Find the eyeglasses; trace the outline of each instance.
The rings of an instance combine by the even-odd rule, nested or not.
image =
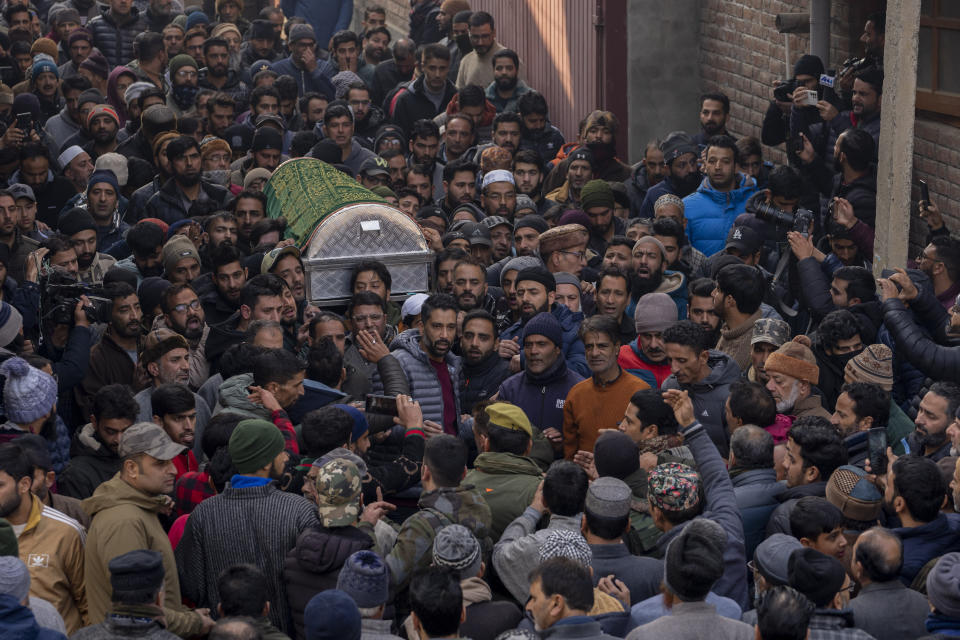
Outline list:
[[[577,257],[577,259],[582,261],[586,259],[586,253],[583,251],[577,251],[577,252],[561,250],[560,253],[571,255]]]
[[[929,255],[922,250],[921,253],[916,257],[916,261],[919,263],[923,262],[924,260],[928,260],[935,263],[938,262],[943,262],[936,258]]]
[[[172,309],[178,313],[185,313],[189,309],[195,311],[201,309],[201,303],[198,298],[189,303],[185,303],[177,304]]]

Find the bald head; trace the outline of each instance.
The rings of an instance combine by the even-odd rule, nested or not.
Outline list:
[[[415,53],[417,45],[414,41],[408,38],[400,38],[394,45],[394,56],[400,58],[407,58],[411,56]]]
[[[854,569],[857,574],[858,580],[862,585],[874,582],[887,582],[898,579],[902,566],[902,543],[899,537],[888,529],[881,527],[874,527],[861,534],[854,545]]]

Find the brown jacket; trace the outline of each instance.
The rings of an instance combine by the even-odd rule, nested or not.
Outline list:
[[[747,371],[752,363],[751,355],[752,349],[751,341],[755,322],[762,317],[762,310],[758,309],[747,321],[735,329],[731,329],[728,325],[724,324],[721,329],[720,338],[716,346],[716,350],[726,353],[735,361],[742,371]]]
[[[43,505],[39,498],[31,494],[32,505],[25,529],[18,538],[19,556],[29,569],[31,580],[30,596],[46,599],[53,604],[63,619],[68,633],[72,634],[87,624],[87,604],[84,579],[84,550],[85,532],[78,522],[55,509]]]
[[[822,405],[819,396],[813,395],[812,395],[797,401],[789,413],[797,418],[808,416],[817,416],[825,418],[829,420],[832,414],[826,410]]]
[[[118,383],[130,386],[134,394],[146,386],[146,381],[142,374],[138,374],[136,365],[125,350],[113,340],[111,330],[108,329],[103,335],[99,343],[92,348],[90,354],[88,371],[81,384],[74,388],[75,397],[81,411],[81,415],[86,417],[92,414],[93,398],[99,389],[106,385]]]

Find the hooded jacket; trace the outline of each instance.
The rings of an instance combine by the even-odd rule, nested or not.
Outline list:
[[[536,151],[540,156],[544,163],[546,163],[553,159],[565,144],[565,139],[561,131],[548,120],[542,130],[536,131],[529,130],[525,126],[521,125],[521,139],[519,149],[528,149]]]
[[[336,588],[339,573],[348,557],[355,552],[373,548],[373,540],[364,532],[352,526],[329,528],[317,525],[304,531],[298,536],[295,547],[287,553],[284,562],[283,577],[286,587],[288,601],[297,637],[304,637],[304,611],[311,598],[321,591]]]
[[[752,558],[754,550],[765,537],[765,531],[770,515],[779,504],[776,497],[785,490],[785,486],[777,481],[775,469],[738,469],[734,467],[730,472],[737,504],[741,514],[744,530],[744,542],[747,557]]]
[[[671,297],[677,307],[678,313],[678,320],[684,320],[687,316],[687,306],[688,302],[687,293],[687,277],[681,271],[664,270],[660,285],[653,291],[659,293],[665,293]],[[638,300],[634,299],[631,294],[631,298],[624,313],[628,317],[633,318]]]
[[[5,640],[65,640],[66,636],[55,630],[40,627],[30,607],[21,605],[14,596],[0,593],[0,626]]]
[[[99,485],[113,477],[120,469],[121,461],[117,454],[98,439],[92,424],[87,423],[74,436],[70,452],[71,459],[65,470],[57,478],[58,491],[68,496],[82,500],[91,497]]]
[[[463,363],[463,375],[459,391],[460,395],[461,409],[466,413],[471,413],[475,404],[492,396],[500,386],[505,379],[511,375],[508,362],[500,357],[497,352],[493,351],[482,361],[474,365],[469,364],[464,358]]]
[[[691,244],[706,255],[712,255],[724,249],[726,236],[737,215],[744,212],[748,198],[757,191],[755,182],[752,177],[738,174],[735,187],[729,192],[716,191],[709,178],[705,177],[697,191],[684,198],[685,214],[687,221],[687,234]]]
[[[432,119],[447,108],[448,104],[457,91],[453,83],[447,79],[439,108],[426,94],[424,88],[424,77],[420,76],[412,83],[409,88],[396,98],[391,120],[408,132],[412,130],[412,126],[415,121],[421,119]]]
[[[420,348],[420,330],[410,329],[398,335],[391,343],[391,351],[405,373],[409,386],[411,397],[420,403],[424,419],[433,421],[439,424],[444,424],[443,415],[444,411],[442,394],[440,392],[440,382],[434,368],[430,363],[428,355]],[[450,378],[456,406],[455,414],[459,432],[461,410],[458,392],[461,385],[462,371],[461,358],[448,351],[444,359]]]
[[[135,58],[133,43],[139,33],[147,31],[148,23],[136,7],[131,7],[130,12],[127,16],[121,17],[116,16],[108,7],[103,7],[100,15],[93,18],[87,24],[87,29],[91,32],[94,46],[102,53],[109,63],[111,68],[123,65]]]
[[[654,186],[649,183],[646,167],[643,162],[639,162],[634,168],[630,177],[624,183],[629,201],[630,218],[641,217],[642,205],[644,202],[647,192]]]
[[[587,377],[591,375],[590,370],[586,363],[584,346],[579,337],[579,329],[584,317],[583,312],[573,312],[564,305],[555,303],[549,311],[559,323],[562,330],[562,350],[568,367],[574,370],[582,377]],[[506,329],[500,336],[500,340],[511,340],[515,337],[522,340],[523,329],[525,325],[525,321],[521,319]],[[521,350],[521,363],[525,359]]]
[[[169,631],[183,637],[199,634],[202,624],[199,615],[186,609],[181,603],[181,593],[176,561],[169,539],[161,524],[158,516],[166,507],[168,499],[165,495],[151,495],[134,488],[122,479],[119,473],[99,487],[92,496],[83,502],[83,508],[93,517],[85,548],[85,572],[86,592],[89,608],[89,622],[96,624],[103,622],[111,607],[112,589],[108,564],[113,558],[133,550],[146,549],[161,552],[164,571],[164,614]]]
[[[303,97],[306,93],[315,92],[325,96],[331,101],[335,98],[335,89],[330,79],[336,73],[331,64],[327,60],[318,59],[316,68],[311,72],[297,66],[291,56],[273,63],[270,69],[281,75],[289,75],[296,80],[300,97]]]
[[[654,363],[642,352],[638,338],[621,347],[618,356],[618,364],[627,372],[639,378],[648,384],[650,388],[659,389],[663,383],[671,374],[671,367],[667,359],[662,363]]]
[[[568,367],[562,353],[552,367],[538,375],[525,370],[513,375],[505,380],[500,386],[498,393],[499,399],[520,406],[532,424],[542,431],[550,427],[562,432],[563,420],[563,411],[567,395],[573,386],[584,379],[581,375]]]
[[[250,392],[246,389],[254,383],[252,373],[244,373],[229,378],[220,385],[219,398],[219,408],[215,410],[214,415],[224,412],[241,415],[246,419],[262,419],[272,423],[271,412],[261,405],[254,404],[248,398]]]
[[[725,404],[729,391],[729,385],[740,378],[742,373],[740,369],[729,355],[715,350],[710,350],[707,365],[711,371],[702,381],[687,385],[680,385],[674,374],[667,378],[662,385],[662,389],[680,389],[689,391],[693,404],[695,417],[705,428],[722,456],[726,458],[729,451],[729,436],[724,424]]]
[[[143,218],[156,218],[170,224],[189,217],[190,212],[184,208],[179,189],[174,179],[170,178],[147,202]],[[225,206],[231,194],[224,187],[212,183],[202,178],[200,184],[200,190],[209,201],[210,213]],[[200,200],[194,200],[193,204],[197,204]],[[195,210],[192,205],[189,210]]]
[[[903,541],[903,564],[900,574],[900,580],[909,587],[917,573],[932,559],[949,552],[960,550],[960,515],[939,513],[933,521],[914,528],[899,527],[891,530]]]
[[[535,461],[530,458],[510,453],[489,451],[480,454],[474,461],[474,468],[469,471],[462,481],[477,487],[490,509],[492,518],[491,533],[493,539],[499,539],[504,530],[523,510],[532,500],[542,478],[542,471]]]

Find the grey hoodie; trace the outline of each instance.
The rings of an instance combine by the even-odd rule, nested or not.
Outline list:
[[[704,427],[718,449],[722,457],[726,459],[729,453],[729,438],[724,421],[726,400],[729,393],[729,385],[741,377],[741,370],[733,359],[727,354],[711,349],[709,353],[708,364],[711,371],[705,379],[690,385],[680,385],[673,373],[663,382],[662,389],[681,389],[689,392],[694,406],[694,416]]]

